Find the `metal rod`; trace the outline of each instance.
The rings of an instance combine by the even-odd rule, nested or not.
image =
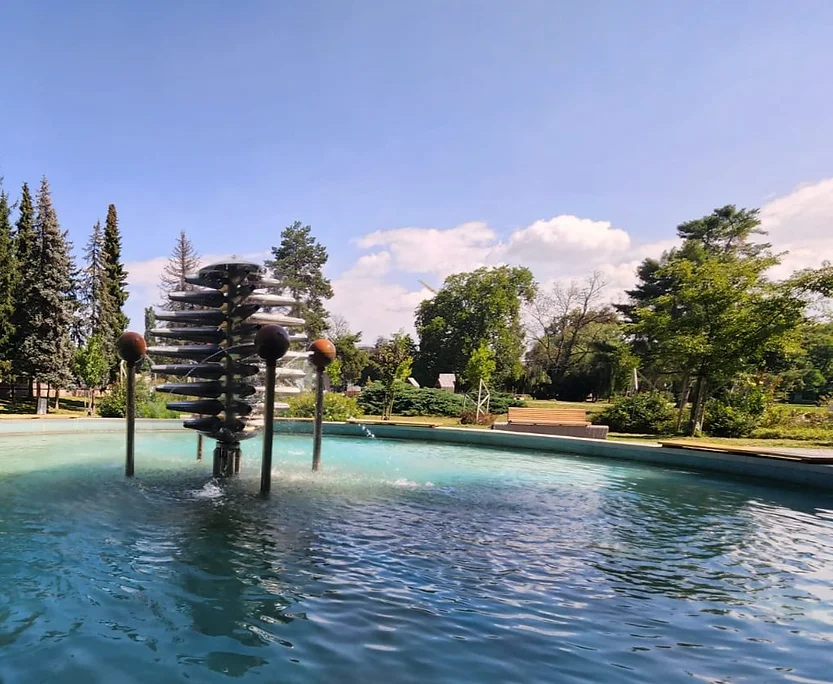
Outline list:
[[[203,435],[198,433],[197,438],[197,460],[199,461],[203,460]]]
[[[317,472],[320,468],[321,450],[323,415],[323,398],[324,382],[323,380],[324,372],[323,368],[317,368],[316,373],[316,396],[313,441],[313,451],[312,470]]]
[[[127,363],[127,387],[126,410],[126,452],[125,473],[126,477],[132,477],[134,473],[135,422],[135,414],[136,410],[135,397],[135,382],[136,370],[135,363]]]
[[[270,493],[271,486],[272,455],[273,447],[274,405],[276,374],[276,361],[267,362],[264,415],[264,436],[261,475],[261,495],[266,496]]]

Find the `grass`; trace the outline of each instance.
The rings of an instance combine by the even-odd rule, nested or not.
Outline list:
[[[43,418],[48,417],[85,417],[84,398],[62,397],[59,401],[59,409],[54,409],[54,398],[48,401],[48,414],[44,416],[36,416],[36,398],[20,399],[13,402],[8,399],[0,399],[0,419],[9,419],[18,418],[22,416]]]

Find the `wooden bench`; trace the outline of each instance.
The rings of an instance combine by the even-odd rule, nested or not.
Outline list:
[[[507,420],[508,424],[525,425],[575,426],[586,427],[590,424],[586,416],[586,410],[577,408],[554,408],[544,409],[509,407]]]

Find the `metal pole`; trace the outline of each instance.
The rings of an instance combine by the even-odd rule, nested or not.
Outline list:
[[[136,370],[135,363],[127,363],[127,387],[126,410],[126,426],[127,431],[126,440],[126,452],[125,475],[131,478],[134,474],[134,455],[135,433],[135,382]]]
[[[203,460],[203,435],[198,433],[197,438],[197,460],[199,461]]]
[[[323,381],[324,369],[320,367],[316,369],[316,398],[314,424],[313,443],[313,451],[312,470],[317,472],[320,468],[321,449],[323,414],[323,397],[324,383]]]
[[[274,407],[276,372],[276,361],[267,361],[266,374],[265,403],[264,412],[264,435],[261,476],[261,496],[268,496],[271,488],[272,455],[273,445]]]

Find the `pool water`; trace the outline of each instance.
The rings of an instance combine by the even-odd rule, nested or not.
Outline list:
[[[267,682],[831,682],[833,669],[833,498],[822,493],[774,488],[685,471],[574,457],[387,440],[324,438],[322,473],[310,474],[311,440],[303,436],[276,436],[273,494],[268,501],[258,499],[260,443],[245,443],[242,476],[219,485],[210,481],[210,443],[203,463],[195,462],[195,436],[183,432],[138,435],[135,480],[124,480],[121,435],[7,438],[0,443],[0,682]]]

